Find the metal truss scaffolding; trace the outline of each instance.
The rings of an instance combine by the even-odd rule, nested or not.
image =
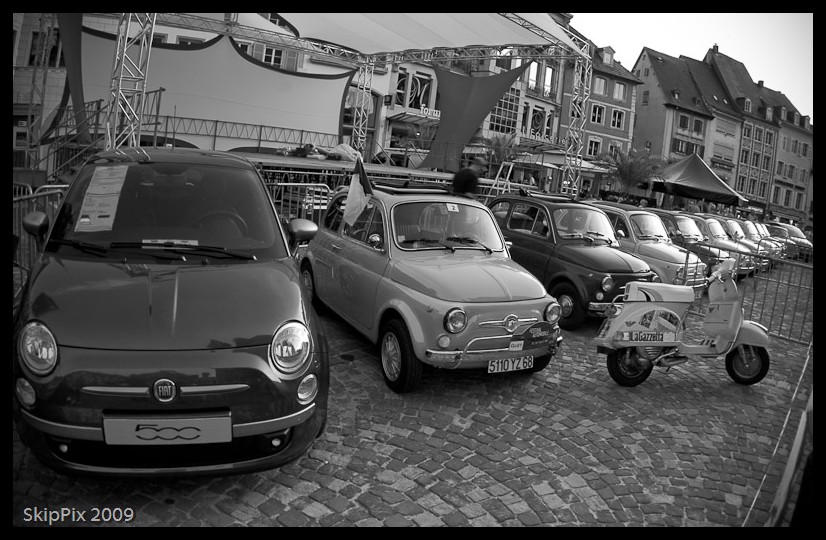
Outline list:
[[[140,139],[146,81],[156,16],[156,13],[124,13],[120,18],[107,112],[105,149],[115,149],[125,144],[129,146],[138,146]],[[136,28],[133,37],[133,23]]]
[[[54,13],[42,13],[40,19],[38,38],[35,50],[34,67],[32,71],[32,80],[30,92],[27,122],[27,166],[32,169],[38,168],[40,163],[41,145],[41,137],[44,124],[45,108],[45,93],[48,71],[49,54],[54,44]],[[39,103],[39,112],[36,111]]]

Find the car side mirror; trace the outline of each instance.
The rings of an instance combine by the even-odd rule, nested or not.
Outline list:
[[[367,244],[376,250],[383,251],[383,239],[381,235],[377,233],[374,233],[369,236],[367,240]]]
[[[290,243],[289,248],[291,253],[295,254],[300,246],[309,242],[316,234],[318,230],[317,224],[310,220],[302,218],[295,218],[290,220],[286,226],[286,230],[288,234]]]
[[[626,236],[626,234],[621,230],[620,230],[616,232],[617,236],[621,238],[625,238]]]
[[[38,250],[42,249],[45,237],[49,229],[50,221],[48,216],[46,213],[38,211],[32,211],[25,215],[23,219],[23,229],[29,234],[34,237]]]

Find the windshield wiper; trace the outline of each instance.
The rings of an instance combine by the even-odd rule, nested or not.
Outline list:
[[[126,242],[115,242],[109,246],[113,248],[132,248],[137,247],[149,249],[159,249],[181,254],[192,253],[196,253],[212,255],[217,254],[223,255],[227,258],[235,258],[247,260],[258,260],[255,255],[240,251],[232,250],[219,246],[194,245],[170,242],[160,243]]]
[[[61,239],[53,239],[48,242],[53,243],[70,246],[80,251],[100,256],[104,256],[108,250],[107,246],[75,240]]]
[[[484,249],[490,254],[492,254],[492,250],[487,246],[481,242],[472,238],[468,237],[447,237],[446,240],[460,243],[465,244],[476,244],[480,246]]]
[[[412,239],[406,239],[401,243],[414,243],[418,242],[425,243],[436,244],[452,251],[455,252],[455,247],[447,245],[438,240],[433,239],[429,238],[414,238]]]
[[[587,236],[593,240],[593,236],[597,236],[598,238],[606,241],[609,245],[613,243],[611,239],[605,237],[606,235],[598,231],[586,231],[589,236]]]

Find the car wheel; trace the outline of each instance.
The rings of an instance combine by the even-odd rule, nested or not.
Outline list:
[[[324,304],[317,295],[314,280],[314,275],[311,267],[309,263],[305,263],[301,269],[301,277],[303,286],[305,287],[313,305],[317,312],[321,312],[324,308]]]
[[[583,321],[585,317],[585,311],[582,305],[582,302],[574,286],[566,282],[555,285],[549,293],[555,298],[562,308],[562,314],[559,321],[560,327],[567,330],[573,329],[579,326]]]
[[[405,325],[400,319],[391,319],[383,325],[380,335],[380,356],[383,375],[386,383],[395,393],[404,393],[412,391],[420,382],[422,371],[422,364],[415,356],[409,335]]]

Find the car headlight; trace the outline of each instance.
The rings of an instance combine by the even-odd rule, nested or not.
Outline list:
[[[467,314],[460,308],[453,308],[448,311],[444,318],[443,325],[446,331],[453,333],[461,332],[466,327],[467,321]]]
[[[612,277],[610,275],[606,275],[601,281],[601,287],[603,291],[608,292],[612,289],[614,285],[614,281]]]
[[[556,302],[551,302],[545,309],[544,316],[546,321],[552,324],[556,324],[561,316],[561,306]]]
[[[270,345],[270,359],[276,370],[285,374],[292,374],[302,369],[310,355],[311,342],[310,333],[305,325],[295,320],[284,324],[276,331]]]
[[[39,322],[34,321],[26,324],[21,332],[18,343],[19,354],[25,365],[35,374],[43,376],[48,374],[54,370],[58,359],[58,347],[52,334],[46,326]]]
[[[661,280],[659,276],[655,272],[651,278],[651,282],[660,282]]]

